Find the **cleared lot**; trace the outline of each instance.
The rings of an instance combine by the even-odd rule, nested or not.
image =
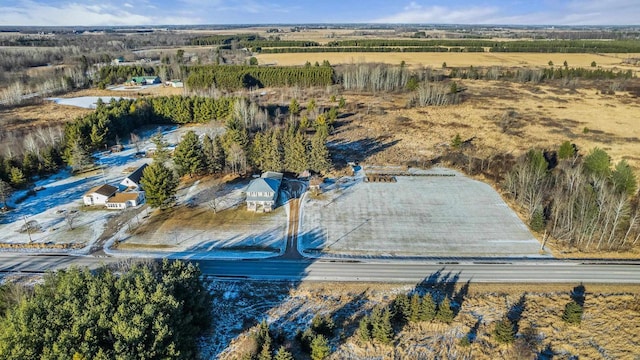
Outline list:
[[[490,186],[449,169],[434,169],[422,173],[455,176],[396,176],[397,182],[365,182],[358,176],[330,186],[318,200],[307,196],[304,202],[300,236],[302,249],[319,249],[325,252],[374,255],[463,256],[539,256],[540,244],[516,215]]]

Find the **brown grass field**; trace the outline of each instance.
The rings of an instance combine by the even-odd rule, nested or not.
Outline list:
[[[256,56],[259,64],[290,65],[303,65],[308,61],[312,63],[328,60],[332,65],[341,64],[375,62],[393,64],[400,64],[403,60],[408,66],[419,67],[427,67],[440,68],[445,61],[448,67],[459,67],[478,66],[483,67],[494,66],[517,67],[548,67],[548,62],[552,61],[556,66],[562,66],[565,59],[570,67],[579,67],[590,68],[591,62],[595,61],[597,65],[603,68],[631,69],[637,73],[639,68],[621,63],[626,58],[640,57],[640,54],[569,54],[551,53],[547,54],[531,53],[396,53],[343,53],[338,52],[334,53],[295,53],[273,54],[260,54]]]
[[[375,305],[390,303],[398,293],[410,291],[415,287],[408,285],[348,283],[301,283],[292,288],[287,283],[257,292],[250,290],[252,284],[232,285],[239,297],[227,301],[245,304],[244,308],[226,306],[221,291],[213,306],[231,312],[230,316],[239,324],[254,323],[261,317],[267,316],[274,332],[282,331],[296,358],[304,358],[293,338],[297,330],[304,330],[316,314],[327,314],[333,318],[337,329],[330,341],[334,349],[329,359],[363,359],[367,358],[390,359],[532,359],[546,350],[555,359],[568,359],[572,356],[582,359],[636,359],[640,351],[640,287],[585,284],[586,291],[583,321],[579,326],[569,325],[560,320],[565,304],[570,301],[569,293],[578,284],[532,284],[520,285],[490,284],[469,284],[467,294],[463,297],[459,313],[450,325],[430,322],[411,324],[397,330],[393,346],[360,343],[355,332],[361,317]],[[518,323],[518,333],[524,339],[510,346],[497,343],[492,333],[496,321],[504,317],[511,308],[519,302],[523,305]],[[239,333],[222,354],[220,359],[239,359],[251,347],[250,330]],[[445,284],[436,284],[430,291],[441,296],[448,291],[458,293],[464,285],[458,284],[447,290]],[[477,325],[476,339],[469,347],[462,346],[459,339],[468,334],[474,325]],[[255,307],[262,309],[259,314],[252,313]]]

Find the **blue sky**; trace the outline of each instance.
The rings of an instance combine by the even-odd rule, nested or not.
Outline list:
[[[192,24],[261,24],[322,23],[405,23],[472,24],[615,25],[640,25],[640,0],[574,0],[506,1],[491,0],[481,1],[459,0],[442,1],[350,0],[144,0],[0,0],[0,25],[46,25],[55,26],[68,25],[73,26]]]

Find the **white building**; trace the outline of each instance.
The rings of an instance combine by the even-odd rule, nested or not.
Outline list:
[[[282,181],[283,175],[282,173],[272,172],[264,172],[260,178],[252,180],[246,190],[246,194],[247,210],[252,211],[270,212],[275,208],[279,190]]]
[[[142,191],[135,191],[133,192],[117,193],[108,199],[105,204],[108,209],[125,209],[129,207],[134,207],[145,202],[145,193]]]
[[[93,188],[83,195],[83,200],[85,205],[93,206],[94,205],[105,205],[108,199],[115,194],[119,189],[111,185],[103,184],[105,185],[100,185]]]
[[[141,186],[140,181],[142,177],[143,171],[149,164],[144,164],[141,166],[120,182],[121,188],[131,190],[140,190]]]

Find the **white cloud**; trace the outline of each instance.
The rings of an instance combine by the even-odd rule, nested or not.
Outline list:
[[[467,7],[459,9],[455,9],[441,6],[434,6],[424,7],[412,1],[402,12],[383,18],[375,20],[375,22],[384,23],[481,23],[489,16],[494,16],[498,13],[498,9],[494,7]]]
[[[561,2],[550,3],[547,11],[541,11],[527,14],[517,13],[517,9],[496,6],[476,7],[423,6],[416,1],[412,1],[398,12],[389,16],[374,20],[374,22],[385,23],[436,23],[489,24],[538,25],[629,25],[640,24],[640,2],[636,0],[610,0],[606,1],[598,0],[576,0],[565,3]]]
[[[125,3],[122,5],[129,8],[133,8],[133,5],[129,4],[130,3]]]
[[[150,14],[138,14],[128,10],[126,5],[103,2],[94,5],[75,3],[64,3],[57,6],[53,6],[40,2],[27,0],[21,2],[19,6],[0,6],[0,25],[47,26],[91,26],[169,24],[186,24],[197,23],[199,19],[187,17],[161,16]]]

